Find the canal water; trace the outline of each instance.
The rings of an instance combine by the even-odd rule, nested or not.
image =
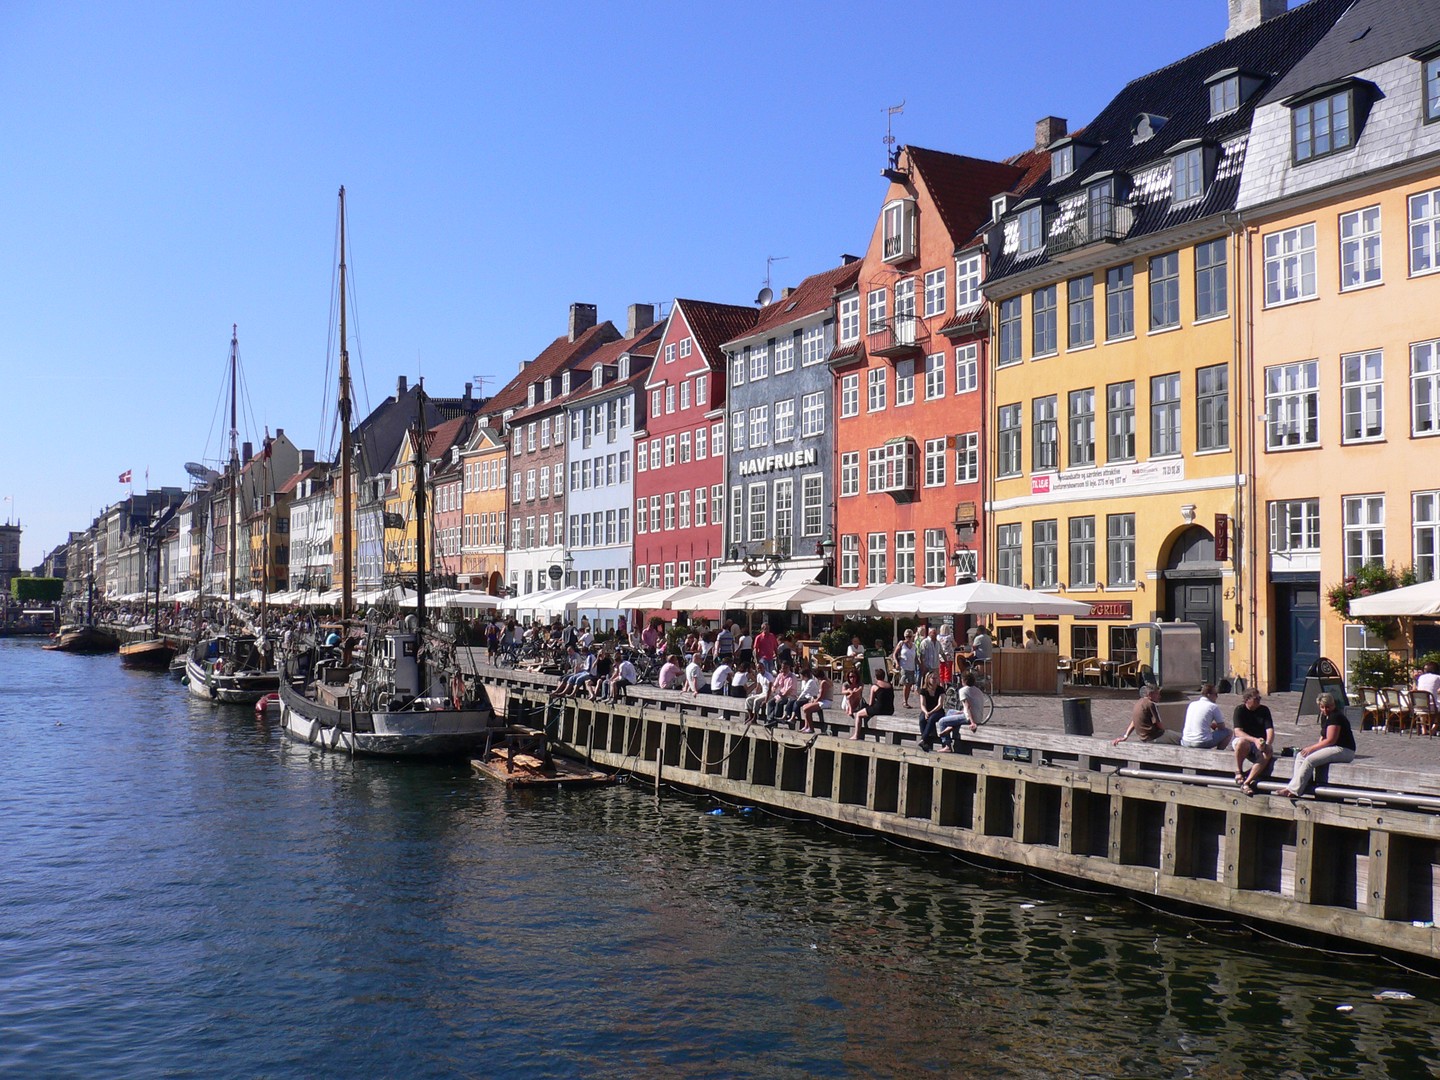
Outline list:
[[[125,671],[115,658],[47,654],[31,643],[0,640],[0,1076],[220,1076],[832,1077],[851,1076],[1423,1076],[1440,1070],[1440,984],[1388,964],[1289,946],[1235,927],[1186,921],[1120,898],[977,868],[953,858],[730,807],[637,785],[575,793],[511,793],[456,766],[354,761],[294,746],[248,710],[197,703],[169,677]],[[1376,1001],[1385,989],[1415,994],[1410,1002]]]

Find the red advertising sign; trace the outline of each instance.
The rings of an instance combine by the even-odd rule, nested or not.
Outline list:
[[[1091,619],[1131,619],[1133,606],[1132,601],[1103,601],[1091,602],[1089,614],[1082,616],[1076,618]]]
[[[1217,513],[1214,520],[1214,537],[1215,559],[1220,562],[1225,562],[1229,560],[1229,519],[1227,514]]]

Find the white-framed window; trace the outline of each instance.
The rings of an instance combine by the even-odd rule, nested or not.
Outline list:
[[[530,469],[526,471],[525,482],[525,496],[527,501],[534,501],[536,497],[537,485],[537,475],[535,469]]]
[[[678,529],[687,529],[691,527],[691,494],[690,489],[683,489],[678,494]]]
[[[936,353],[925,356],[925,400],[933,400],[943,397],[945,393],[946,357],[944,353]]]
[[[801,360],[802,366],[812,366],[824,361],[828,351],[826,345],[827,332],[832,332],[832,328],[826,324],[822,324],[806,328],[801,335]]]
[[[744,489],[739,486],[731,487],[730,537],[732,543],[740,543],[745,541],[744,497]]]
[[[668,531],[676,528],[676,495],[672,492],[668,492],[663,495],[664,519],[664,529]]]
[[[924,313],[927,318],[943,314],[946,310],[947,292],[946,271],[943,267],[927,272],[924,276]]]
[[[1381,207],[1371,206],[1341,215],[1339,219],[1341,278],[1341,291],[1367,287],[1382,283]]]
[[[867,376],[867,411],[872,412],[882,411],[887,407],[888,372],[884,366],[868,369]]]
[[[1068,143],[1051,151],[1051,174],[1052,180],[1058,180],[1068,176],[1075,171],[1075,148],[1074,143]]]
[[[983,278],[983,266],[982,257],[979,251],[958,257],[956,263],[955,303],[957,313],[980,304],[983,298],[980,289]]]
[[[1056,519],[1035,520],[1032,524],[1032,557],[1033,587],[1037,589],[1055,588],[1058,580],[1058,523]]]
[[[711,456],[717,458],[722,456],[724,452],[724,427],[723,422],[716,421],[712,426],[711,431]]]
[[[1020,475],[1022,468],[1022,449],[1023,441],[1022,418],[1022,406],[1018,403],[999,407],[998,413],[998,476],[1013,476]]]
[[[916,533],[912,531],[896,531],[895,536],[895,582],[901,584],[914,584],[916,569]]]
[[[968,484],[977,482],[979,478],[979,432],[960,433],[955,437],[956,459],[956,484]]]
[[[688,379],[680,384],[680,400],[679,407],[681,411],[689,409],[691,404],[691,385]]]
[[[1349,87],[1338,92],[1297,105],[1292,108],[1293,157],[1296,164],[1348,149],[1354,143],[1355,131],[1352,91]]]
[[[736,387],[744,385],[745,379],[745,371],[746,357],[741,353],[737,351],[729,353],[728,360],[731,373],[731,385]]]
[[[537,447],[537,426],[535,422],[531,422],[526,425],[526,442],[527,452],[535,452]]]
[[[1440,268],[1440,188],[1411,195],[1408,199],[1410,250],[1410,274],[1416,275],[1434,272]]]
[[[1344,673],[1347,679],[1360,652],[1386,651],[1387,645],[1383,638],[1374,634],[1362,623],[1348,623],[1343,626]]]
[[[1220,364],[1199,368],[1196,372],[1196,409],[1197,451],[1203,452],[1229,448],[1229,406],[1228,365]]]
[[[1349,443],[1382,439],[1384,435],[1383,374],[1383,352],[1378,350],[1341,355],[1342,419],[1342,442]]]
[[[1032,399],[1032,470],[1037,471],[1057,470],[1059,466],[1058,443],[1058,403],[1055,395]]]
[[[662,467],[662,440],[658,437],[650,441],[650,464],[652,471]]]
[[[543,468],[539,470],[539,498],[547,500],[550,496],[550,472],[548,468]]]
[[[744,410],[736,410],[731,413],[731,453],[738,452],[745,448],[746,436],[746,418]]]
[[[664,360],[667,364],[675,362],[677,349],[676,343],[667,343],[664,349]]]
[[[868,533],[867,538],[867,585],[874,586],[888,583],[888,533]]]
[[[1319,445],[1318,401],[1318,360],[1271,366],[1265,369],[1266,405],[1266,445],[1267,451]]]
[[[676,584],[676,571],[677,567],[675,562],[665,562],[663,571],[664,588],[669,589],[674,588]]]
[[[1090,466],[1095,464],[1095,393],[1093,388],[1084,388],[1068,393],[1068,463],[1070,468]]]
[[[709,497],[707,488],[703,486],[694,489],[694,514],[696,527],[703,527],[707,526]]]
[[[749,437],[748,444],[750,448],[759,448],[769,445],[769,405],[762,405],[749,408]]]
[[[694,383],[695,387],[694,395],[696,406],[700,408],[705,408],[708,403],[708,374],[702,374],[695,377]]]
[[[750,346],[749,355],[749,380],[752,382],[766,378],[769,374],[769,349],[768,344]]]
[[[694,563],[693,584],[698,587],[705,587],[709,579],[708,575],[710,563],[703,559],[697,559]],[[711,560],[712,563],[717,560]]]
[[[1107,585],[1112,587],[1119,586],[1133,586],[1135,582],[1135,514],[1107,514]]]
[[[924,451],[924,486],[928,487],[943,486],[946,482],[947,438],[926,439]]]
[[[671,384],[665,387],[665,413],[670,414],[675,411],[676,398],[675,385]]]
[[[663,387],[652,388],[651,395],[650,409],[652,417],[657,417],[663,414],[664,392]]]
[[[900,199],[887,204],[882,211],[883,239],[883,258],[887,261],[898,261],[913,257],[915,245],[915,202],[911,199]]]
[[[692,338],[686,337],[679,342],[679,354],[680,358],[688,358],[692,353]]]
[[[844,587],[858,587],[860,559],[859,554],[859,534],[843,534],[840,539],[840,561],[839,586]]]
[[[973,343],[957,346],[954,353],[956,376],[956,394],[970,393],[978,389],[978,346]]]
[[[1354,575],[1363,567],[1370,564],[1383,565],[1385,560],[1385,496],[1376,494],[1342,497],[1342,508],[1344,535],[1344,572],[1346,576]]]
[[[791,398],[775,402],[774,425],[774,442],[779,443],[793,440],[795,432],[795,400]]]
[[[793,523],[794,497],[793,492],[793,479],[777,479],[774,484],[773,499],[773,538],[778,541],[778,549],[781,554],[790,554],[789,539],[794,536]]]
[[[1270,544],[1272,553],[1297,554],[1319,553],[1320,547],[1320,520],[1318,499],[1273,501],[1269,504]]]
[[[762,482],[750,485],[748,491],[749,520],[748,537],[751,542],[758,542],[766,540],[768,485]]]
[[[883,331],[886,326],[886,320],[888,296],[885,287],[867,292],[867,332],[872,334]]]
[[[636,533],[640,534],[648,532],[648,504],[647,499],[643,497],[636,500],[635,509]]]
[[[1179,455],[1181,450],[1180,375],[1176,373],[1152,377],[1150,381],[1151,406],[1150,413],[1151,439],[1151,457]]]
[[[840,469],[841,496],[852,496],[859,495],[860,464],[858,451],[848,451],[841,454]]]
[[[1017,588],[1023,586],[1023,575],[1022,526],[1018,523],[999,525],[996,531],[996,574],[998,583]]]
[[[700,427],[695,430],[694,435],[694,456],[697,461],[706,459],[708,455],[708,433],[706,427]]]
[[[859,372],[844,374],[840,381],[841,394],[840,392],[841,405],[840,414],[842,418],[857,416],[859,412]]]
[[[941,529],[925,529],[924,534],[924,584],[928,586],[946,585],[946,562],[947,556],[945,531]]]
[[[1412,543],[1413,561],[1417,580],[1422,582],[1434,580],[1440,576],[1440,491],[1431,490],[1412,493]]]
[[[897,361],[895,368],[895,403],[897,407],[911,405],[915,399],[915,361],[910,358]]]
[[[788,373],[794,369],[794,340],[792,336],[787,336],[774,341],[774,370],[776,374]]]
[[[1095,518],[1091,516],[1082,516],[1068,519],[1068,544],[1069,584],[1071,588],[1094,587],[1096,580]]]
[[[825,427],[824,402],[824,392],[818,391],[803,395],[802,404],[801,435],[806,438],[815,437],[824,433]]]
[[[860,302],[858,294],[844,297],[838,303],[839,337],[841,344],[851,344],[859,339],[859,328]]]
[[[1058,350],[1057,312],[1057,286],[1051,285],[1034,290],[1032,294],[1032,356],[1037,357],[1053,355]]]
[[[1412,422],[1411,433],[1416,437],[1440,434],[1440,339],[1416,343],[1411,346],[1411,406]]]
[[[1133,461],[1135,457],[1135,382],[1126,382],[1107,385],[1107,461]]]
[[[677,582],[680,587],[684,587],[689,585],[691,581],[691,564],[689,560],[678,562],[678,567]]]
[[[1200,199],[1204,193],[1204,147],[1194,147],[1172,156],[1172,204],[1179,205]]]
[[[673,466],[676,462],[676,436],[672,434],[664,437],[664,463],[666,467]]]
[[[679,462],[683,464],[691,461],[691,433],[687,430],[679,434]]]
[[[1264,305],[1269,307],[1311,299],[1317,295],[1316,250],[1316,226],[1311,223],[1265,235],[1263,242],[1265,285]]]
[[[824,480],[823,474],[806,474],[802,479],[802,536],[820,536],[822,529]]]
[[[913,491],[915,486],[915,444],[913,440],[904,437],[891,440],[879,447],[868,449],[867,474],[867,490],[871,493],[904,493]]]
[[[1043,207],[1037,204],[1022,211],[1018,216],[1018,254],[1023,257],[1038,251],[1044,246]]]

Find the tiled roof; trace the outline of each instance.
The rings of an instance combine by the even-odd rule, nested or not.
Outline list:
[[[299,471],[290,477],[276,489],[275,494],[287,494],[295,490],[302,481],[309,477],[323,472],[328,469],[328,465],[320,462],[305,469]]]
[[[832,307],[834,294],[853,287],[858,280],[861,263],[859,259],[810,276],[802,281],[791,294],[760,309],[756,323],[741,337],[749,337],[799,320]]]
[[[585,362],[584,367],[591,372],[600,364],[615,365],[623,354],[630,354],[630,375],[624,380],[612,380],[599,387],[594,387],[588,378],[565,399],[566,405],[612,390],[617,386],[643,382],[647,376],[656,353],[659,337],[664,324],[656,323],[638,333],[633,337],[608,344],[595,351]]]
[[[1394,58],[1407,55],[1440,42],[1440,5],[1412,0],[1356,0],[1321,41],[1265,95],[1262,104],[1267,104],[1367,69]]]
[[[857,363],[864,364],[868,358],[863,343],[857,342],[836,347],[832,352],[829,359],[829,364],[835,368],[853,365]]]
[[[988,309],[984,303],[977,303],[957,313],[939,329],[939,333],[946,336],[972,332],[985,323]]]
[[[498,417],[507,409],[523,407],[528,399],[528,387],[535,382],[549,377],[584,358],[600,345],[616,340],[620,335],[611,322],[607,321],[585,331],[572,343],[567,335],[559,336],[488,401],[485,412]]]
[[[462,416],[447,420],[443,423],[428,430],[426,437],[426,456],[428,460],[436,460],[458,442],[462,441],[470,418]]]
[[[958,245],[969,239],[990,218],[990,200],[993,195],[1010,190],[1025,174],[1025,170],[1012,164],[958,155],[908,145],[905,149],[909,161],[919,173],[953,241]]]
[[[756,308],[677,298],[673,307],[682,313],[704,356],[712,368],[723,368],[722,344],[754,328],[760,313]]]
[[[1097,147],[1073,174],[1032,187],[1027,195],[1040,197],[1053,207],[1066,197],[1080,193],[1093,178],[1110,171],[1132,178],[1135,218],[1129,237],[1155,232],[1234,209],[1247,135],[1255,108],[1268,87],[1264,86],[1232,113],[1210,120],[1206,78],[1233,67],[1277,81],[1305,57],[1353,0],[1311,0],[1229,40],[1219,42],[1128,83],[1084,130],[1082,142]],[[1172,209],[1167,183],[1170,151],[1178,144],[1199,138],[1223,148],[1214,178],[1203,198]],[[1021,258],[1013,251],[1003,251],[992,261],[990,282],[1041,264],[1046,260],[1045,248]],[[1163,123],[1148,140],[1135,144],[1132,129],[1142,114],[1163,118]]]

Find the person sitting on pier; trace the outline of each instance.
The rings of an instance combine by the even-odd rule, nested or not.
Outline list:
[[[614,661],[608,649],[601,649],[593,664],[590,672],[582,684],[582,688],[590,698],[594,699],[603,692],[608,685],[615,666]]]
[[[592,653],[579,653],[572,647],[570,651],[570,672],[552,692],[551,698],[575,696],[590,679],[595,659]]]
[[[1139,698],[1133,708],[1130,722],[1123,735],[1112,741],[1112,746],[1127,741],[1132,733],[1142,742],[1178,745],[1181,739],[1177,733],[1164,727],[1157,708],[1161,697],[1161,688],[1153,684],[1145,684],[1140,687]]]
[[[827,704],[825,694],[828,683],[820,679],[809,666],[805,664],[801,671],[801,684],[797,704],[797,715],[801,723],[800,731],[807,733],[814,732],[816,720],[823,724],[824,718],[823,711]]]
[[[1225,749],[1231,744],[1232,731],[1224,722],[1223,714],[1217,703],[1218,694],[1214,683],[1205,683],[1201,689],[1200,696],[1188,705],[1180,745],[1190,748],[1202,748]]]
[[[729,694],[732,679],[736,671],[727,660],[721,660],[711,672],[709,688],[710,693],[725,696]]]
[[[1258,689],[1250,688],[1245,693],[1241,704],[1237,705],[1232,715],[1234,747],[1236,760],[1236,782],[1248,796],[1255,794],[1257,784],[1273,769],[1275,733],[1274,724],[1269,707],[1261,703],[1261,695]],[[1254,765],[1247,770],[1245,764],[1253,760]]]
[[[756,682],[753,662],[749,665],[736,665],[732,673],[729,695],[734,698],[747,698],[754,683]]]
[[[1317,769],[1331,763],[1352,761],[1356,753],[1354,734],[1347,716],[1331,693],[1320,693],[1316,700],[1320,715],[1322,738],[1317,742],[1297,752],[1291,781],[1276,794],[1293,800],[1301,797],[1311,784]]]
[[[923,678],[920,689],[921,709],[919,719],[921,749],[928,752],[933,748],[937,733],[938,724],[946,711],[944,705],[944,693],[940,686],[937,671],[927,671]]]
[[[785,661],[780,664],[779,672],[772,681],[767,706],[767,717],[770,724],[788,723],[792,717],[797,706],[799,684],[790,661]]]
[[[682,688],[683,692],[696,695],[701,692],[702,682],[704,674],[700,656],[693,653],[686,665],[684,683]]]
[[[676,654],[670,654],[660,669],[657,684],[659,689],[666,690],[680,689],[684,677],[684,672],[680,662],[680,656]]]
[[[859,663],[850,666],[845,675],[842,688],[842,707],[844,712],[852,717],[864,705],[864,687],[860,679]]]
[[[959,693],[959,708],[942,716],[936,726],[936,734],[942,744],[941,752],[948,752],[953,749],[953,730],[967,723],[972,733],[978,732],[979,721],[983,714],[984,696],[978,685],[974,672],[967,671],[962,677]]]
[[[884,670],[877,669],[874,675],[874,681],[870,691],[869,702],[854,714],[855,726],[850,740],[859,740],[863,738],[865,721],[875,716],[889,716],[894,714],[894,688]]]
[[[753,664],[746,668],[754,672],[754,677],[745,700],[746,716],[748,721],[755,722],[762,721],[766,718],[767,707],[773,688],[773,683],[762,671],[756,670]]]
[[[625,658],[615,665],[614,672],[606,685],[606,689],[599,700],[609,703],[617,703],[625,698],[625,690],[639,681],[638,673],[631,659]]]

